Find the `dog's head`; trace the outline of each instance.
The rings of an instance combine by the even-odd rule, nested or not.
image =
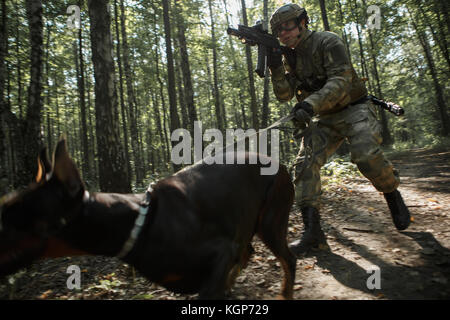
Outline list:
[[[80,210],[85,189],[79,173],[73,161],[68,154],[65,140],[61,140],[56,147],[53,159],[53,167],[48,159],[46,149],[42,150],[38,158],[38,171],[35,182],[31,183],[25,190],[8,194],[0,199],[0,276],[11,273],[30,264],[34,260],[42,256],[51,237],[58,235]]]

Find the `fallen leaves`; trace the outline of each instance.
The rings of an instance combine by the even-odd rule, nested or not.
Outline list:
[[[134,296],[130,299],[135,300],[150,300],[154,298],[155,297],[151,294],[138,294]]]
[[[242,284],[243,283],[247,280],[247,276],[246,275],[242,275],[238,277],[237,277],[235,282],[238,283]]]
[[[261,286],[262,286],[266,283],[265,279],[262,279],[256,282],[256,285]]]
[[[38,298],[41,299],[47,299],[53,292],[53,290],[49,289],[51,290],[48,290],[41,294]]]
[[[385,295],[381,293],[378,293],[376,297],[379,299],[381,299],[385,298]]]

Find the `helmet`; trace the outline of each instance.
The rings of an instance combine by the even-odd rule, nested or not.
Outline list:
[[[290,20],[299,18],[302,15],[306,17],[306,10],[298,5],[296,4],[290,3],[282,6],[275,11],[272,15],[270,19],[270,23],[273,34],[276,34],[281,25],[286,22]],[[297,22],[300,23],[300,21]]]

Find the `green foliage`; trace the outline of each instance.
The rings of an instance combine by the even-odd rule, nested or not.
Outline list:
[[[335,156],[327,163],[321,168],[321,182],[323,190],[328,190],[328,185],[339,185],[343,184],[347,180],[354,180],[355,177],[362,177],[362,175],[355,164],[350,161],[349,157],[341,157]]]
[[[346,33],[352,61],[358,73],[363,72],[356,25],[361,31],[362,43],[369,74],[368,87],[376,87],[372,59],[376,57],[382,92],[385,98],[396,102],[406,109],[404,118],[388,117],[388,124],[394,139],[393,149],[435,145],[448,141],[441,138],[441,119],[436,107],[435,85],[421,45],[411,24],[412,18],[428,39],[440,83],[447,102],[449,93],[448,82],[450,71],[444,49],[448,44],[448,30],[440,13],[439,1],[406,0],[360,1],[350,0],[326,1],[331,30],[342,36]],[[168,150],[164,135],[157,129],[159,120],[170,141],[164,29],[160,2],[152,0],[134,1],[126,0],[125,5],[127,30],[134,89],[137,102],[137,123],[147,179],[156,179],[168,174],[171,168],[163,159]],[[66,11],[69,1],[45,1],[44,6],[44,58],[42,130],[45,142],[54,145],[60,134],[67,131],[70,149],[78,164],[82,161],[80,105],[75,64],[78,32],[68,28]],[[244,127],[244,118],[250,127],[250,98],[244,46],[234,39],[230,41],[225,31],[229,24],[242,23],[240,8],[241,1],[227,0],[228,17],[222,0],[215,0],[213,6],[218,52],[218,80],[228,128]],[[192,0],[171,0],[172,39],[176,38],[178,32],[174,8],[179,10],[184,24],[193,83],[195,107],[204,129],[216,127],[212,79],[212,47],[208,1]],[[28,28],[24,3],[17,1],[7,2],[8,47],[9,53],[6,57],[8,74],[5,98],[14,114],[25,120],[26,90],[30,80],[29,74],[30,66]],[[98,167],[95,148],[95,110],[94,77],[91,56],[89,19],[86,3],[81,9],[83,46],[82,50],[85,70],[86,102],[88,110],[88,134],[93,161]],[[370,44],[366,8],[372,4],[379,5],[382,15],[381,30],[369,30],[374,42]],[[311,19],[310,28],[319,31],[323,29],[319,1],[300,1],[306,8]],[[269,123],[276,121],[290,110],[292,103],[281,104],[275,99],[270,86]],[[263,1],[246,1],[249,24],[262,20]],[[290,141],[290,133],[283,133],[282,161],[289,162],[298,150]],[[345,175],[347,166],[336,160],[325,167],[325,174],[330,171]],[[263,91],[263,80],[255,76],[258,106],[262,107]],[[111,27],[114,44],[120,35],[116,34],[114,22],[114,1],[111,0]],[[283,1],[268,1],[269,16]],[[173,44],[174,58],[180,61],[179,46],[177,40]],[[118,109],[117,114],[120,123],[127,120]],[[256,48],[252,48],[253,61],[256,65]],[[91,178],[88,183],[95,188],[95,178]],[[84,176],[95,176],[96,168],[92,165],[92,174]],[[119,81],[119,71],[116,65],[116,77]],[[124,100],[127,101],[127,93],[124,89]],[[118,52],[113,48],[116,61]],[[126,136],[121,128],[122,140]],[[176,77],[181,77],[181,72],[177,72]],[[136,186],[137,191],[145,186]],[[152,156],[155,163],[149,163]]]

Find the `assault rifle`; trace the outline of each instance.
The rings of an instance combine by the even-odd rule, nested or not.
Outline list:
[[[295,65],[295,57],[293,54],[293,50],[281,45],[276,37],[270,34],[264,28],[262,22],[258,22],[255,26],[250,27],[243,25],[238,25],[238,29],[230,28],[227,29],[227,34],[238,37],[243,43],[251,46],[258,45],[258,55],[256,73],[262,78],[266,76],[266,72],[269,55],[271,50],[281,52],[286,58],[290,66]]]
[[[238,25],[238,29],[230,28],[227,29],[227,34],[238,37],[243,43],[251,46],[258,45],[258,55],[256,73],[262,78],[266,76],[266,72],[269,54],[271,50],[280,52],[284,55],[292,69],[295,69],[295,55],[293,50],[285,46],[281,46],[277,38],[264,29],[262,22],[257,22],[255,26],[250,27],[243,25]],[[375,104],[392,113],[397,116],[400,116],[404,114],[404,109],[396,104],[391,102],[386,102],[375,97],[369,94],[368,98]]]
[[[396,104],[392,102],[387,102],[379,99],[372,95],[369,95],[368,98],[375,104],[392,113],[397,116],[400,116],[404,114],[405,113],[403,108]]]

